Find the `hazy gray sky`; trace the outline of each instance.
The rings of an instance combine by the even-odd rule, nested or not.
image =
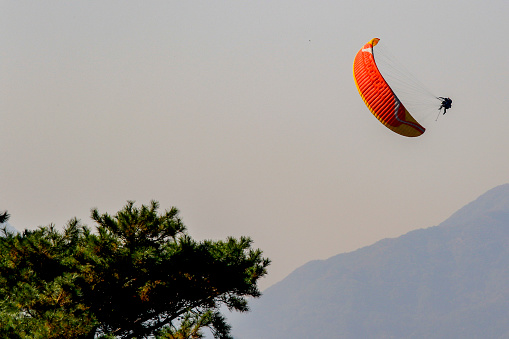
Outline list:
[[[178,207],[191,235],[198,239],[248,235],[273,261],[262,287],[270,286],[309,260],[322,259],[416,229],[435,225],[493,186],[509,182],[508,48],[505,37],[509,29],[509,1],[360,1],[116,1],[5,1],[0,2],[0,208],[11,212],[11,224],[20,230],[53,223],[60,227],[75,215],[91,227],[90,208],[113,214],[130,199],[145,204],[155,198],[163,208]],[[423,136],[412,140],[392,133],[373,117],[358,95],[352,76],[352,60],[361,46],[376,36],[435,94],[453,98],[453,109],[436,123],[432,120]]]

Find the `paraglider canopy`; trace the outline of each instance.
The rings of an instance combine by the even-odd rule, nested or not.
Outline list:
[[[421,135],[425,132],[425,128],[415,120],[395,94],[380,72],[376,64],[374,56],[373,47],[377,45],[380,40],[379,38],[374,38],[363,46],[358,52],[354,60],[353,69],[353,74],[356,85],[360,95],[371,112],[379,121],[394,132],[407,137],[416,137]]]

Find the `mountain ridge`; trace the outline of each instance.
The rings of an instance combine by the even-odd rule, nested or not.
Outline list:
[[[7,222],[6,223],[0,224],[0,229],[6,228],[7,231],[13,233],[20,233],[17,229],[12,226]],[[1,237],[1,233],[0,235]]]
[[[266,338],[289,339],[314,337],[319,338],[414,338],[431,337],[438,338],[467,337],[471,338],[502,337],[509,333],[509,327],[504,320],[509,314],[509,183],[494,188],[460,209],[439,225],[412,231],[396,238],[388,238],[351,252],[339,254],[328,259],[311,261],[300,267],[284,279],[267,289],[261,299],[252,301],[252,313],[238,318],[233,324],[235,338],[242,339]]]

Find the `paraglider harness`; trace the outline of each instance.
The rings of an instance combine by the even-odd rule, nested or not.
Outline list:
[[[437,99],[441,101],[441,105],[438,110],[439,110],[438,116],[437,117],[435,121],[437,121],[439,116],[442,109],[443,107],[443,115],[446,113],[447,109],[450,109],[452,105],[452,99],[448,98],[441,97],[437,97]]]
[[[452,105],[452,99],[448,98],[440,97],[437,98],[440,100],[441,100],[441,105],[439,109],[440,112],[442,108],[444,109],[443,114],[445,114],[448,108],[449,109],[450,109]]]

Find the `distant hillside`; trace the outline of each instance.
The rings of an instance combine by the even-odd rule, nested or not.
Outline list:
[[[0,228],[6,227],[7,231],[15,233],[20,233],[17,230],[8,223],[3,223],[5,224],[0,224]],[[0,233],[0,237],[2,234],[3,233]]]
[[[386,239],[353,252],[338,255],[326,260],[309,262],[295,271],[282,281],[267,289],[261,298],[252,302],[252,312],[232,319],[233,332],[236,339],[365,338],[509,338],[509,184],[494,188],[457,212],[439,226],[413,231],[394,239]]]

